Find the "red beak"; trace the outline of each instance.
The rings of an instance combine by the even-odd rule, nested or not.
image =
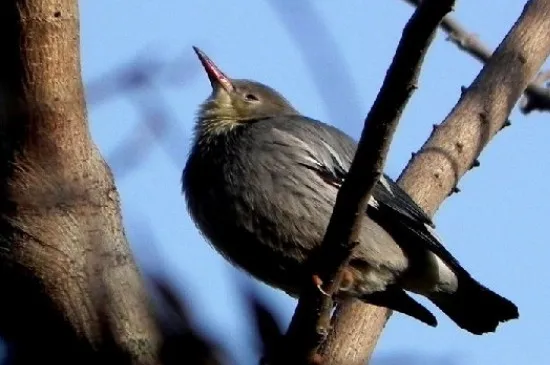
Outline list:
[[[228,92],[233,92],[234,88],[230,80],[214,63],[206,54],[197,47],[193,46],[193,48],[205,70],[211,83],[212,87],[214,90],[221,87]]]

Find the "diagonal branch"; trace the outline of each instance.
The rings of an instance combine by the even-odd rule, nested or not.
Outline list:
[[[487,62],[491,58],[492,51],[475,36],[469,33],[464,27],[451,17],[445,17],[440,26],[449,36],[449,40],[459,48],[483,63]],[[520,109],[524,114],[528,114],[533,111],[550,111],[550,89],[543,84],[547,80],[541,81],[540,77],[528,84],[524,92],[524,96],[521,101],[520,105]],[[423,0],[403,0],[414,6],[418,6]]]
[[[306,290],[302,293],[287,335],[287,343],[292,345],[292,356],[298,359],[306,358],[310,361],[314,360],[318,347],[328,333],[330,325],[330,312],[333,306],[331,295],[337,291],[342,273],[357,242],[361,224],[372,190],[381,176],[393,135],[405,106],[416,88],[421,67],[425,54],[435,35],[439,22],[453,8],[454,0],[428,0],[420,6],[407,24],[393,60],[377,98],[365,121],[358,148],[345,181],[339,190],[334,209],[321,248],[311,262],[314,281],[323,286],[319,291],[315,285],[305,285]],[[324,351],[325,356],[332,359],[342,355],[333,353]]]
[[[550,40],[547,36],[550,32],[550,2],[545,0],[530,0],[518,20],[469,88],[465,90],[459,102],[410,162],[397,181],[428,214],[433,215],[460,178],[465,174],[486,145],[504,125],[514,105],[542,65],[550,53]],[[353,361],[342,358],[332,359],[331,364],[357,364],[364,363],[364,359],[369,358],[391,312],[384,308],[368,306],[356,301],[347,303],[337,310],[335,323],[333,331],[339,335],[326,346],[336,349],[345,349],[354,356]]]
[[[435,128],[433,134],[411,161],[400,177],[400,183],[409,193],[428,213],[433,214],[460,179],[467,171],[491,139],[501,130],[518,99],[540,69],[550,53],[550,40],[547,36],[550,32],[550,2],[543,0],[529,0],[518,20],[470,86],[465,90],[459,102],[439,127]]]
[[[117,178],[121,178],[141,164],[157,144],[164,149],[166,153],[175,166],[180,166],[179,155],[179,143],[177,150],[175,141],[185,140],[185,134],[179,126],[173,122],[173,116],[160,91],[156,86],[156,81],[160,81],[165,85],[186,85],[196,74],[193,67],[189,67],[190,61],[196,62],[185,54],[171,60],[162,60],[148,57],[150,50],[146,49],[131,60],[99,77],[89,82],[86,88],[87,101],[90,107],[100,104],[111,99],[116,96],[124,95],[139,112],[142,118],[127,138],[108,155],[107,160]]]

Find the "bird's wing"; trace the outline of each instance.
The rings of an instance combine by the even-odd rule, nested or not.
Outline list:
[[[443,260],[454,272],[469,275],[454,256],[443,246],[434,229],[430,222],[422,219],[422,216],[416,216],[409,213],[407,208],[405,208],[391,199],[373,193],[373,198],[369,203],[367,214],[383,228],[389,232],[398,230],[410,237],[414,237],[419,238],[407,244],[411,244],[419,243]]]
[[[318,121],[300,116],[295,118],[289,117],[276,126],[277,130],[298,142],[303,148],[302,158],[297,160],[301,165],[316,172],[330,185],[340,187],[344,180],[356,150],[356,142],[350,137],[339,130],[333,127]],[[452,254],[444,247],[434,231],[434,224],[430,218],[401,187],[384,174],[376,184],[367,211],[368,215],[390,233],[396,229],[418,238],[413,242],[423,244],[424,248],[434,253],[450,266],[454,271],[465,274],[466,272]]]
[[[430,217],[415,203],[413,199],[388,176],[384,173],[377,184],[375,185],[373,193],[377,200],[403,215],[407,216],[411,219],[428,225],[433,228],[436,228]]]

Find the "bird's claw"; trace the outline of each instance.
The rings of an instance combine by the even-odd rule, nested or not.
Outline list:
[[[319,276],[315,274],[314,274],[312,278],[314,284],[320,292],[324,295],[328,297],[330,297],[332,296],[322,289],[323,282]]]

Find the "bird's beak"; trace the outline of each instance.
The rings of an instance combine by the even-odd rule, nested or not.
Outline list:
[[[233,91],[234,87],[229,79],[214,63],[204,52],[197,47],[193,46],[193,48],[204,68],[208,76],[213,89],[216,90],[220,87],[229,93]]]

